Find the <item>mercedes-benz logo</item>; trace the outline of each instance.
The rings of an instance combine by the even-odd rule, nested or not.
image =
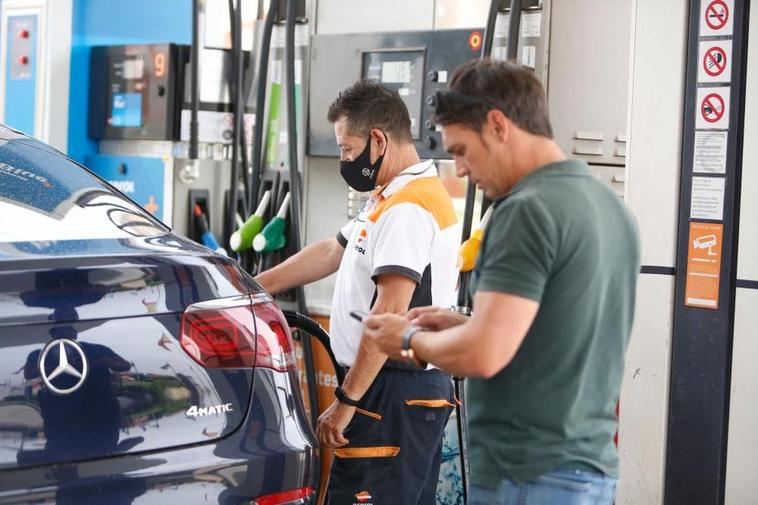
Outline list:
[[[82,349],[79,344],[72,340],[68,339],[57,339],[48,343],[42,351],[39,362],[39,368],[41,377],[46,386],[52,391],[59,394],[69,394],[74,392],[80,388],[86,379],[88,371],[88,366],[86,358]],[[68,387],[56,387],[53,383],[54,380],[62,375],[71,377],[75,379],[74,384]],[[67,348],[70,349],[79,356],[81,365],[79,370],[70,363]],[[50,356],[50,351],[57,348],[57,364],[54,356]],[[47,370],[51,368],[54,368],[48,375]]]

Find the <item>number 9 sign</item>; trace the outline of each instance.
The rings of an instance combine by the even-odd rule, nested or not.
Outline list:
[[[166,66],[166,56],[162,53],[156,53],[154,56],[154,70],[155,76],[159,78],[165,76]]]

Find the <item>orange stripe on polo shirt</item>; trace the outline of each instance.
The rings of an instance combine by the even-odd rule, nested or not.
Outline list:
[[[432,215],[440,228],[442,230],[457,223],[457,219],[450,196],[439,178],[435,176],[414,179],[395,193],[380,202],[368,217],[371,222],[377,222],[382,215],[394,206],[406,203],[410,203],[420,206]]]

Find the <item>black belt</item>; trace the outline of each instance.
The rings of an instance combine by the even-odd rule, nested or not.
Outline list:
[[[419,372],[423,372],[427,370],[424,368],[420,368],[402,361],[398,361],[390,359],[387,359],[384,364],[380,370],[380,374],[383,371],[396,371]],[[342,365],[340,365],[344,368],[346,375],[350,368],[350,367]]]

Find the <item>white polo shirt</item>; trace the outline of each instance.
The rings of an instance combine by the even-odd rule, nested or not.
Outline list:
[[[455,304],[458,273],[456,266],[461,232],[450,196],[438,176],[437,170],[432,161],[428,160],[405,169],[371,197],[357,217],[341,229],[336,237],[346,249],[338,271],[331,309],[330,327],[331,345],[337,361],[344,366],[353,366],[361,340],[362,324],[348,315],[353,309],[369,313],[377,297],[376,280],[381,274],[392,273],[404,275],[418,283],[409,307],[432,305],[447,307]]]

